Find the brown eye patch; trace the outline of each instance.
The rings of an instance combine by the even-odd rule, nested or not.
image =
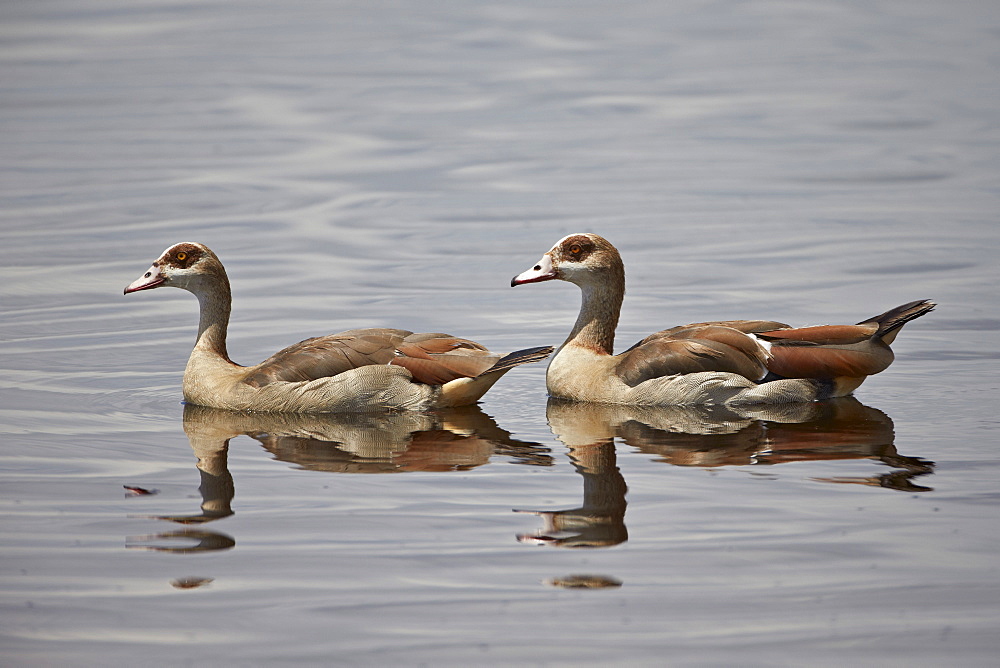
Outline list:
[[[591,254],[595,250],[595,245],[591,239],[582,235],[578,235],[565,240],[560,248],[562,259],[575,262],[581,261]]]
[[[187,268],[194,264],[201,256],[201,251],[198,247],[187,244],[183,244],[172,248],[166,260],[172,265],[179,268]]]

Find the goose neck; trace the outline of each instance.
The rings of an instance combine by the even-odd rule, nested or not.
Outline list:
[[[226,342],[231,309],[231,292],[227,283],[223,283],[214,289],[196,292],[200,308],[199,328],[195,346],[195,350],[217,356],[229,361]]]
[[[588,283],[580,286],[582,291],[582,300],[580,314],[564,346],[570,344],[587,348],[608,355],[613,354],[614,340],[624,294],[624,285],[614,281],[602,283]]]

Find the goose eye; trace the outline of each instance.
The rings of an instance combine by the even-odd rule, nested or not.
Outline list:
[[[187,253],[185,252],[181,252],[177,253],[176,258],[181,261],[183,261],[187,259]]]

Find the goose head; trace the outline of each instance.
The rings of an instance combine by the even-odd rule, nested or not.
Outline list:
[[[166,286],[181,288],[197,294],[209,289],[209,285],[229,284],[223,266],[217,256],[206,246],[193,242],[183,242],[174,245],[164,251],[161,255],[142,276],[124,288],[124,294]]]
[[[583,288],[605,284],[619,285],[624,286],[624,270],[621,258],[616,248],[601,236],[591,233],[577,233],[566,236],[555,244],[536,265],[511,279],[512,288],[520,285],[558,279],[573,283]]]

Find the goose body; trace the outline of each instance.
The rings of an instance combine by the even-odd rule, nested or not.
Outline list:
[[[177,287],[193,293],[199,299],[200,317],[197,339],[184,372],[183,391],[185,402],[202,406],[243,411],[317,413],[390,409],[422,409],[473,404],[505,373],[515,366],[544,359],[553,349],[546,347],[528,349],[502,356],[473,341],[438,333],[414,333],[403,329],[379,328],[357,329],[326,336],[307,339],[282,350],[257,365],[246,367],[231,362],[225,345],[231,309],[231,288],[225,269],[216,255],[203,244],[185,242],[169,247],[141,277],[125,288],[124,294],[166,286]]]
[[[780,322],[764,320],[741,320],[694,323],[656,332],[618,355],[613,354],[614,336],[625,291],[624,265],[615,246],[594,233],[569,234],[554,245],[535,266],[512,279],[511,286],[561,279],[579,285],[583,295],[580,313],[570,334],[551,360],[545,377],[550,396],[572,400],[634,405],[687,405],[781,403],[808,401],[849,395],[868,377],[885,369],[894,361],[890,345],[903,324],[934,309],[935,303],[925,300],[908,303],[857,324],[794,328]]]

